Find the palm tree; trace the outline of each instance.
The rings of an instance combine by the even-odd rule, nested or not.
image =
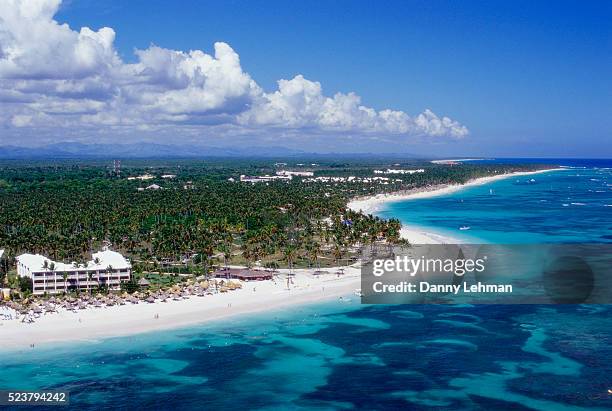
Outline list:
[[[338,242],[334,244],[333,254],[334,256],[335,262],[338,263],[342,257],[342,247],[341,243]]]
[[[109,282],[110,284],[110,275],[114,270],[112,266],[113,265],[108,265],[107,269],[106,270],[107,277],[106,280],[106,291],[108,292],[110,289]]]
[[[223,244],[221,250],[223,254],[225,268],[228,269],[231,262],[232,256],[231,249],[231,245]]]
[[[293,264],[297,255],[297,249],[294,245],[289,245],[284,248],[284,256],[286,261],[287,261],[290,272],[290,274],[293,274]]]
[[[80,264],[78,262],[74,262],[73,267],[76,269],[74,273],[76,277],[76,292],[79,293],[80,291],[80,272],[77,270],[80,268]]]
[[[68,276],[68,272],[64,272],[63,271],[62,276],[64,283],[64,294],[67,294],[67,290]]]
[[[53,273],[54,279],[54,292],[57,293],[57,273],[55,270],[55,264],[54,262],[50,262],[52,263],[48,264],[48,269]],[[46,260],[45,261],[46,263]]]
[[[209,256],[213,254],[209,249],[222,251],[226,267],[233,252],[243,252],[247,249],[254,260],[275,255],[280,249],[286,260],[285,247],[289,244],[295,248],[288,262],[292,268],[298,256],[304,255],[319,265],[315,244],[331,244],[336,258],[340,259],[345,249],[361,242],[371,246],[384,241],[388,246],[399,242],[399,221],[383,220],[346,209],[347,200],[357,195],[371,195],[439,184],[461,183],[473,178],[517,170],[514,166],[465,165],[461,167],[429,166],[427,173],[402,176],[402,181],[383,185],[362,182],[323,184],[303,184],[297,179],[291,183],[275,182],[265,185],[236,184],[220,180],[219,175],[267,171],[264,165],[186,165],[181,165],[181,174],[193,181],[198,190],[185,190],[177,185],[173,190],[139,193],[125,180],[109,179],[106,169],[95,166],[76,168],[71,165],[57,165],[51,171],[53,184],[41,184],[41,174],[50,171],[39,165],[3,169],[0,184],[0,244],[14,252],[21,251],[41,253],[57,259],[72,259],[89,252],[104,238],[133,257],[139,257],[145,267],[153,262],[197,251]],[[371,170],[363,164],[348,164],[342,168],[335,168],[329,173],[371,175]],[[48,272],[44,282],[53,281],[57,292],[57,276]],[[150,170],[134,166],[134,173],[144,173]],[[101,269],[95,275],[98,281],[105,276]],[[224,243],[228,244],[229,252],[220,246]],[[13,189],[7,191],[5,180]]]

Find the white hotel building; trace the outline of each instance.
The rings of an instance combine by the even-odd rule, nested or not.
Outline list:
[[[54,294],[77,290],[85,291],[102,286],[106,286],[110,289],[119,289],[121,283],[130,280],[131,272],[131,264],[122,254],[113,251],[105,250],[92,254],[92,260],[84,264],[55,262],[39,254],[23,254],[17,257],[17,271],[19,276],[31,278],[33,283],[33,294]]]

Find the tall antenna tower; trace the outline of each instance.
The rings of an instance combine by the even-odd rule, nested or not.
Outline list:
[[[114,160],[113,163],[113,169],[114,173],[116,176],[120,176],[121,172],[121,160]]]

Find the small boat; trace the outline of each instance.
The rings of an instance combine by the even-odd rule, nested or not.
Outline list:
[[[361,289],[356,289],[354,292],[355,295],[359,297],[362,297],[363,295]]]
[[[467,230],[469,230],[472,228],[469,226],[461,226],[459,229],[459,230],[463,231]]]

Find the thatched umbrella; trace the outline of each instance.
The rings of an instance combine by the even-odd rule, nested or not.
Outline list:
[[[146,288],[150,287],[150,283],[147,279],[143,277],[138,282],[138,286],[141,288]]]
[[[243,287],[242,283],[238,282],[232,282],[232,286],[233,285],[235,289],[241,289]]]

